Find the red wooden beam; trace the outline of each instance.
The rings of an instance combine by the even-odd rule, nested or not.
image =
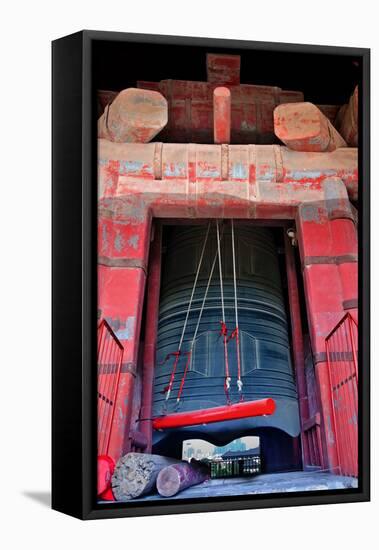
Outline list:
[[[155,358],[156,354],[157,332],[159,309],[159,301],[161,270],[162,236],[162,229],[160,225],[156,223],[155,228],[154,240],[151,245],[147,289],[147,302],[146,315],[145,338],[142,373],[142,389],[140,431],[147,439],[146,453],[151,452],[152,440],[152,412],[153,390]]]
[[[231,127],[231,94],[229,89],[225,87],[218,87],[214,89],[213,102],[214,128],[214,142],[217,144],[226,144],[230,143]]]
[[[271,398],[266,398],[256,401],[244,402],[201,410],[173,414],[155,418],[153,421],[153,429],[160,430],[206,424],[249,417],[269,415],[274,414],[276,407],[275,401]]]
[[[299,402],[300,417],[302,429],[301,439],[302,443],[302,458],[304,467],[310,464],[309,448],[303,424],[309,419],[309,408],[305,370],[303,335],[300,306],[300,302],[295,260],[294,249],[290,241],[289,235],[284,231],[287,283],[290,315],[291,319],[292,337],[292,345],[297,387]]]

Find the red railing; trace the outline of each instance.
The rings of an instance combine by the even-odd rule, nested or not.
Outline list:
[[[358,476],[358,367],[357,362],[358,340],[358,326],[351,314],[347,313],[326,338],[326,350],[332,401],[333,417],[339,465],[340,473],[343,475]]]
[[[108,453],[117,395],[124,349],[106,320],[102,320],[98,327],[98,355],[97,359],[98,367],[98,380],[97,384],[98,400],[98,455],[107,455]]]

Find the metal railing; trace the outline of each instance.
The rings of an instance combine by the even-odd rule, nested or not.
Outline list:
[[[326,338],[326,352],[332,400],[333,417],[340,474],[357,477],[358,473],[358,367],[357,363],[358,349],[358,325],[352,316],[348,311]]]
[[[109,450],[114,415],[124,349],[122,345],[116,336],[106,320],[102,320],[98,326],[98,353],[97,357],[98,373],[97,385],[98,405],[98,455],[107,455]]]

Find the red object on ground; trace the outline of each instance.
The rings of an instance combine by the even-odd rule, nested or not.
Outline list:
[[[113,473],[115,468],[115,464],[111,457],[104,455],[99,455],[97,462],[97,489],[98,495],[104,500],[114,500],[113,494],[111,490],[111,481]]]
[[[214,142],[223,144],[230,143],[231,131],[231,94],[229,89],[225,87],[218,87],[214,89],[213,98],[214,132]]]
[[[196,411],[178,413],[156,418],[153,421],[153,428],[159,430],[204,424],[232,420],[254,416],[270,415],[274,413],[276,408],[275,401],[271,398],[267,398],[255,401],[244,402],[218,407]]]
[[[115,500],[112,489],[109,487],[106,491],[98,496],[98,500],[109,501],[115,501]]]

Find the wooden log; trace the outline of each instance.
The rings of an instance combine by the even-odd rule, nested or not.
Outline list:
[[[342,116],[339,130],[341,134],[348,144],[355,147],[358,146],[358,87],[357,85],[344,112]]]
[[[295,103],[282,104],[276,107],[274,111],[274,126],[276,136],[292,150],[306,152],[321,152],[326,151],[330,152],[340,147],[346,147],[346,142],[333,126],[329,120],[314,104],[307,102]]]
[[[154,490],[156,486],[156,480],[159,473],[164,467],[181,462],[178,460],[158,455],[150,454],[134,453],[130,452],[119,459],[112,477],[112,488],[114,496],[117,501],[127,501],[134,498],[137,498]]]
[[[201,483],[210,478],[210,469],[206,464],[192,460],[191,463],[184,462],[168,466],[164,468],[159,472],[156,483],[157,489],[160,495],[166,497],[170,497],[187,488]]]
[[[137,143],[148,143],[152,139],[166,126],[168,118],[168,112],[167,101],[159,92],[148,90],[129,88],[122,91],[113,99],[112,103],[106,105],[104,112],[98,120],[98,137],[106,139],[110,141],[122,143],[132,142]]]

